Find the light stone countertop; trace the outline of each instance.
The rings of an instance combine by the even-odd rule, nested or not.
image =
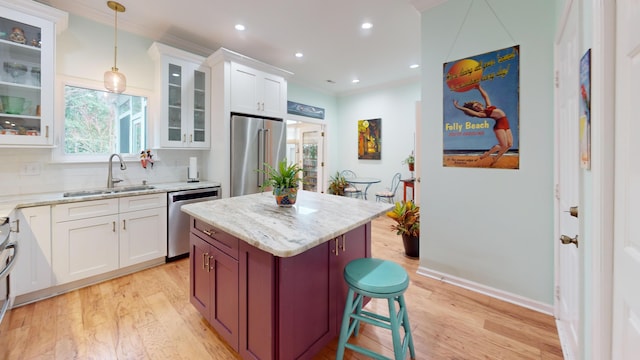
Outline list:
[[[148,183],[155,188],[143,190],[82,196],[64,197],[64,192],[35,193],[27,194],[21,194],[9,196],[0,196],[0,217],[7,217],[14,209],[21,208],[45,205],[51,205],[108,198],[113,198],[167,192],[195,189],[209,187],[220,186],[220,182],[213,182],[202,181],[193,183],[182,182],[162,183]],[[117,186],[116,184],[115,188],[123,186],[132,186],[133,184]],[[94,190],[92,189],[81,189],[84,190]]]
[[[272,193],[268,192],[183,205],[181,209],[188,214],[236,237],[255,247],[280,257],[291,257],[332,239],[376,218],[393,208],[393,204],[373,202],[354,198],[304,191],[299,191],[296,203],[293,207],[278,207]]]

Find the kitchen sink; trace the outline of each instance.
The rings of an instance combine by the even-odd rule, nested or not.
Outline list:
[[[87,196],[98,195],[119,193],[126,192],[140,191],[154,189],[155,187],[151,185],[133,185],[129,186],[124,186],[120,187],[97,189],[85,190],[65,192],[62,197],[72,197]]]

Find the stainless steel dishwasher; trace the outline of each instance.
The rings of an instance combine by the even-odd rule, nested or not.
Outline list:
[[[171,192],[167,193],[168,206],[167,207],[168,214],[167,215],[167,261],[174,260],[188,256],[189,252],[189,231],[190,233],[189,222],[190,216],[180,210],[182,205],[197,202],[219,199],[221,196],[220,187],[208,187],[196,189]]]

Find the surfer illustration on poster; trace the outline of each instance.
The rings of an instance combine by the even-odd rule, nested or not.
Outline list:
[[[519,116],[518,112],[519,92],[519,45],[443,64],[443,167],[463,167],[519,169]]]

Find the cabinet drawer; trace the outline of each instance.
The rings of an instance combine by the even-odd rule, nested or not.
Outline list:
[[[109,215],[118,213],[118,198],[113,198],[111,199],[106,199],[86,201],[63,204],[53,206],[53,221],[57,223],[67,221]]]
[[[232,257],[238,259],[239,248],[238,242],[239,240],[223,231],[218,229],[213,226],[199,220],[192,218],[191,224],[192,228],[192,231],[201,237],[206,241]]]
[[[153,194],[125,197],[119,198],[120,206],[119,210],[122,212],[134,211],[167,206],[167,202],[166,193],[157,193]]]

